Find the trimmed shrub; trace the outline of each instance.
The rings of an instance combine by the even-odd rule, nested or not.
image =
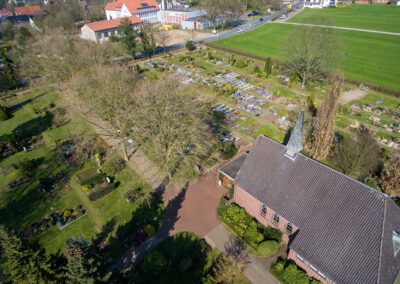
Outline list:
[[[313,279],[311,281],[305,271],[298,267],[293,261],[285,260],[281,260],[271,266],[270,270],[271,274],[275,276],[281,283],[286,284],[317,284],[321,283],[320,281]]]
[[[256,73],[261,73],[261,70],[259,66],[254,66],[253,72]]]
[[[269,256],[277,252],[279,246],[277,242],[273,240],[269,240],[260,243],[257,250],[258,255],[264,257]]]
[[[236,155],[237,151],[238,153],[238,148],[236,146],[229,143],[225,143],[223,151],[222,156],[224,159],[229,159]]]
[[[66,219],[70,216],[71,216],[71,210],[67,209],[68,210],[65,210],[63,215],[65,220]]]
[[[245,62],[241,61],[238,61],[235,66],[238,68],[242,68],[240,69],[244,68],[248,66]]]
[[[282,239],[282,232],[276,229],[269,227],[264,227],[263,225],[263,228],[265,228],[263,233],[265,238],[266,239],[270,240],[274,240],[279,243],[281,243]]]
[[[144,228],[144,232],[150,237],[154,235],[155,234],[155,230],[153,226],[150,224],[149,224]]]
[[[102,167],[102,170],[106,175],[111,177],[114,176],[125,167],[125,162],[122,158],[118,157],[115,157],[103,163],[101,167]]]
[[[109,184],[108,184],[104,187],[98,189],[94,192],[89,195],[89,200],[94,201],[106,195],[111,192],[115,189],[115,184],[111,183]]]
[[[94,183],[98,183],[100,180],[103,181],[104,181],[104,174],[102,173],[98,173],[90,177],[84,179],[80,181],[80,184],[81,186],[84,185],[94,182]]]
[[[187,50],[192,51],[196,49],[194,48],[196,48],[194,43],[192,42],[194,41],[188,40],[187,39],[185,46],[187,49]]]

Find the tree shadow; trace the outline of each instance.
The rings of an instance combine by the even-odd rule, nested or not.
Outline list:
[[[242,260],[245,265],[249,264],[250,262],[250,257],[247,251],[246,246],[243,240],[242,240],[237,236],[229,236],[229,241],[224,244],[224,248],[225,254],[229,257],[233,259],[238,259]]]
[[[178,212],[182,206],[183,200],[184,202],[189,183],[187,183],[173,199],[169,201],[164,210],[161,210],[160,204],[164,203],[163,201],[158,193],[152,193],[152,198],[150,206],[143,204],[134,212],[130,221],[122,226],[118,227],[115,238],[110,238],[110,246],[114,245],[123,244],[123,249],[129,251],[120,256],[109,266],[109,270],[113,270],[117,269],[122,270],[132,265],[137,260],[144,256],[144,255],[170,236],[174,229],[176,222],[180,219]],[[138,241],[143,234],[143,227],[149,224],[152,225],[156,230],[156,234],[142,243],[138,243]],[[163,222],[160,228],[160,221],[162,218]],[[158,206],[157,210],[153,209]]]
[[[47,128],[51,126],[53,120],[53,116],[51,113],[47,113],[46,115],[35,118],[21,124],[16,127],[13,131],[13,133],[17,140],[22,140],[38,135],[47,130]]]

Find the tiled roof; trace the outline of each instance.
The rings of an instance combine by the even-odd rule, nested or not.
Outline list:
[[[117,19],[109,20],[105,20],[89,23],[85,25],[94,31],[100,31],[109,29],[116,28],[120,25],[120,23],[123,18],[119,18]],[[143,22],[142,20],[135,16],[132,16],[128,18],[131,22],[133,24],[138,24]]]
[[[36,13],[40,12],[41,10],[40,6],[28,6],[24,7],[17,7],[14,9],[15,13],[15,15],[34,15]]]
[[[120,10],[124,3],[128,11],[132,14],[136,14],[142,12],[146,12],[155,11],[160,9],[156,1],[154,0],[115,0],[106,4],[105,9],[106,10]],[[139,10],[147,7],[150,9],[143,10]],[[151,8],[151,10],[150,7],[154,7],[155,8]]]
[[[226,164],[222,167],[219,170],[219,171],[233,179],[235,179],[236,176],[241,167],[247,156],[247,153],[245,153]]]
[[[13,13],[7,9],[5,8],[4,8],[0,10],[0,16],[13,16]]]
[[[285,155],[286,149],[283,145],[263,136],[259,136],[255,143],[253,148],[241,168],[235,180],[236,184],[270,208],[297,226],[299,230],[290,244],[290,248],[309,262],[330,279],[337,283],[391,283],[400,267],[400,255],[394,256],[390,232],[394,230],[400,233],[400,208],[387,196],[320,163],[301,154],[293,161]]]

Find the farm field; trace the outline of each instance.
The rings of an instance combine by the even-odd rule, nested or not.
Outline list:
[[[332,9],[306,9],[302,12],[294,17],[288,20],[288,22],[313,24],[313,16],[322,16],[327,18],[332,21],[332,25],[337,26],[373,30],[400,33],[400,7],[395,5],[350,5],[349,7]]]
[[[136,225],[130,223],[149,218],[155,227],[161,224],[164,206],[161,200],[155,199],[152,208],[144,212],[141,201],[128,202],[126,196],[129,191],[135,190],[140,191],[150,187],[133,171],[127,166],[114,175],[112,182],[117,185],[113,191],[95,201],[89,200],[89,194],[85,192],[78,179],[77,174],[88,169],[97,169],[97,164],[93,158],[86,158],[86,154],[71,141],[67,146],[75,152],[72,156],[81,162],[71,161],[62,154],[59,141],[74,136],[90,138],[97,137],[90,126],[80,118],[66,114],[60,118],[57,114],[61,104],[58,94],[50,88],[44,88],[22,95],[1,104],[10,110],[12,117],[0,123],[0,214],[3,222],[14,229],[23,233],[29,240],[42,246],[48,254],[62,252],[66,241],[71,238],[81,238],[86,241],[107,240],[111,254],[116,255],[122,252],[124,244],[116,239],[116,231],[122,237],[128,230],[134,230]],[[23,160],[34,161],[35,167],[28,175],[22,172],[20,165]],[[53,220],[62,214],[75,217],[64,221],[66,226],[60,230]],[[26,146],[26,151],[21,149],[22,141],[38,139],[35,143]],[[17,150],[10,151],[9,140],[16,140]],[[78,208],[83,208],[83,214],[71,214],[71,212],[80,213]],[[56,124],[55,120],[63,120],[62,126]]]
[[[400,82],[397,75],[400,74],[400,36],[378,34],[343,30],[338,30],[338,35],[342,43],[342,49],[343,57],[342,66],[345,76],[351,79],[357,80],[395,90],[400,90]],[[297,28],[290,25],[273,23],[264,25],[257,29],[230,38],[213,42],[218,45],[253,54],[277,59],[281,61],[286,61],[286,56],[282,48],[285,44],[292,29]]]

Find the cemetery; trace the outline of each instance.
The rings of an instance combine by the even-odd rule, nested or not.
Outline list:
[[[328,87],[321,83],[315,83],[303,90],[295,77],[291,78],[280,65],[272,64],[272,74],[267,75],[265,71],[265,62],[252,59],[203,46],[199,46],[196,50],[189,53],[185,52],[167,55],[160,58],[147,60],[141,63],[145,77],[149,73],[153,75],[162,72],[174,72],[181,83],[192,86],[193,90],[199,93],[199,97],[206,96],[214,102],[214,113],[220,112],[224,118],[218,122],[223,127],[223,131],[214,131],[214,135],[220,142],[245,143],[256,138],[259,134],[263,134],[277,141],[282,142],[287,132],[294,122],[294,114],[301,109],[310,96],[314,96],[317,104],[321,101]],[[360,103],[356,101],[352,101],[343,105],[337,119],[337,130],[343,134],[350,133],[356,128],[352,122],[357,122],[367,126],[375,135],[378,142],[394,150],[399,150],[400,127],[399,106],[395,98],[388,95],[375,93],[366,85],[358,86],[347,84],[343,87],[343,93],[358,88],[366,93],[364,100],[368,100],[368,103]],[[371,101],[368,97],[377,97]]]
[[[151,203],[152,207],[142,207],[143,200],[138,200],[130,206],[126,206],[126,193],[133,188],[148,190],[149,186],[133,171],[124,165],[111,175],[103,173],[103,167],[110,159],[111,148],[98,138],[88,123],[76,116],[71,116],[63,109],[59,107],[60,96],[50,88],[43,88],[35,91],[21,93],[1,102],[3,107],[12,108],[12,116],[0,124],[0,213],[3,222],[21,232],[32,241],[43,246],[47,253],[54,253],[65,248],[65,241],[73,237],[83,238],[87,241],[91,240],[105,224],[112,221],[114,225],[108,237],[117,239],[117,230],[120,234],[131,229],[123,226],[134,218],[137,225],[137,241],[148,236],[144,231],[146,225],[151,224],[155,229],[161,225],[164,208],[162,201],[154,199]],[[123,244],[117,241],[109,245],[110,252],[114,254],[122,253]],[[96,172],[101,164],[101,173]],[[85,192],[82,185],[89,187]],[[90,218],[80,218],[88,214]],[[82,175],[86,170],[85,181]],[[148,219],[146,224],[140,223]]]

